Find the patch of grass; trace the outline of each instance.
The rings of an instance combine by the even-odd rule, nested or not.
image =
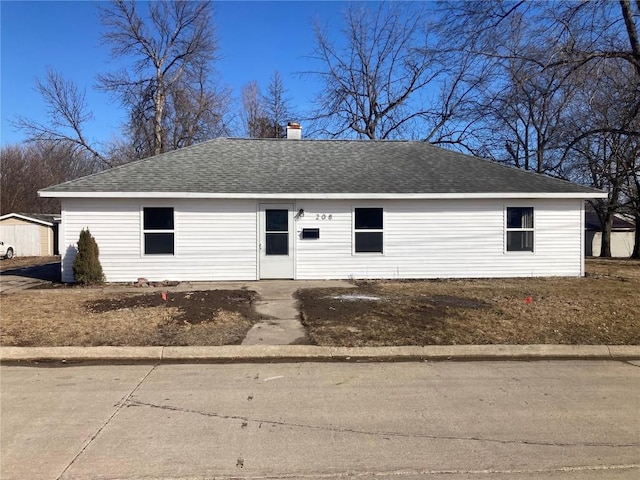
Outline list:
[[[91,289],[75,289],[71,290],[58,290],[28,291],[2,296],[2,310],[0,344],[7,346],[94,346],[105,345],[128,346],[169,345],[227,345],[240,343],[250,328],[259,318],[252,306],[256,293],[243,290],[220,290],[185,292],[168,292],[164,301],[160,292],[140,294],[131,293],[107,294]]]
[[[537,278],[470,280],[374,281],[357,282],[357,289],[311,289],[298,291],[304,324],[314,344],[333,346],[431,345],[478,344],[640,344],[640,261],[588,259],[587,264],[588,275],[584,278]],[[357,299],[359,295],[380,300]]]

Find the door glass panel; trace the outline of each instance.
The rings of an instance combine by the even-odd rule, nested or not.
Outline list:
[[[282,231],[284,232],[288,231],[288,210],[265,210],[266,218],[266,231],[270,232],[273,231]]]
[[[288,233],[266,233],[266,255],[288,255]]]

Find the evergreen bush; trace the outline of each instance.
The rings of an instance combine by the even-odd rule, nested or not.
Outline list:
[[[104,274],[99,259],[99,249],[95,240],[88,229],[82,229],[77,246],[78,251],[73,263],[73,269],[75,282],[82,285],[87,285],[98,284],[104,282]]]

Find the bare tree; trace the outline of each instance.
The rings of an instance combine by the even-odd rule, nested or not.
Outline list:
[[[580,181],[608,191],[608,198],[593,203],[604,227],[601,255],[610,256],[610,232],[614,215],[626,208],[633,209],[634,176],[640,130],[640,44],[638,38],[638,20],[640,16],[640,2],[596,0],[586,2],[560,1],[547,4],[509,0],[502,2],[444,2],[442,16],[445,21],[443,35],[451,49],[472,54],[493,66],[494,77],[487,87],[489,91],[476,106],[476,118],[483,118],[473,125],[482,144],[491,157],[508,160],[520,168],[530,168]]]
[[[346,26],[343,31],[345,47],[341,48],[332,42],[328,34],[318,24],[314,25],[317,45],[313,56],[320,64],[320,70],[305,72],[322,78],[323,86],[317,100],[313,119],[318,123],[321,134],[338,137],[353,133],[362,139],[393,138],[409,128],[407,116],[416,119],[420,116],[409,108],[409,100],[439,75],[440,69],[434,67],[424,27],[428,22],[423,8],[414,8],[413,4],[391,4],[381,3],[374,9],[366,4],[350,4],[344,16]]]
[[[637,142],[636,150],[633,156],[630,171],[632,172],[628,175],[625,193],[629,200],[628,209],[634,221],[636,227],[635,230],[634,247],[630,258],[640,259],[640,142]]]
[[[262,138],[261,122],[265,115],[264,105],[263,100],[258,83],[254,80],[242,87],[241,93],[242,111],[241,115],[244,125],[246,133],[249,138]]]
[[[628,213],[637,217],[639,201],[635,187],[639,168],[640,136],[628,133],[640,130],[640,118],[631,116],[639,93],[632,88],[635,81],[635,69],[627,63],[618,59],[611,59],[607,62],[609,67],[598,78],[591,76],[586,77],[580,95],[582,101],[573,106],[569,112],[571,139],[567,146],[567,156],[574,167],[579,171],[587,172],[587,183],[607,191],[609,197],[591,202],[603,227],[603,238],[600,256],[606,257],[611,256],[610,234],[615,215],[619,213]]]
[[[2,167],[0,171],[0,205],[2,214],[14,212],[37,213],[54,213],[60,210],[59,199],[38,198],[37,191],[50,185],[66,181],[95,172],[102,166],[92,155],[85,150],[77,149],[75,145],[71,143],[42,141],[35,141],[25,145],[15,145],[3,146],[0,152]]]
[[[211,21],[211,6],[209,2],[164,1],[150,2],[145,16],[138,11],[141,4],[132,1],[116,0],[109,7],[101,9],[102,23],[107,29],[103,36],[105,43],[111,46],[113,58],[132,60],[132,67],[98,77],[101,87],[115,95],[130,113],[129,128],[132,141],[139,156],[155,154],[188,145],[225,131],[224,115],[229,92],[216,90],[208,79],[213,75],[211,64],[216,57],[217,45]]]
[[[503,81],[489,84],[478,97],[476,105],[478,115],[486,126],[486,134],[481,142],[492,158],[512,164],[519,168],[560,176],[563,172],[564,148],[566,144],[569,110],[571,103],[575,98],[575,87],[569,80],[568,73],[563,69],[546,70],[536,63],[515,58],[507,60],[503,72]]]
[[[291,98],[287,96],[287,90],[284,85],[284,82],[279,72],[275,71],[272,76],[266,94],[263,99],[265,115],[272,125],[272,128],[269,137],[276,138],[283,138],[286,134],[286,123],[293,119],[293,112],[291,106]]]
[[[49,122],[45,124],[22,116],[16,118],[12,123],[17,127],[25,131],[29,142],[35,142],[69,146],[73,147],[74,152],[85,152],[105,165],[110,165],[110,161],[86,136],[84,130],[88,121],[92,120],[93,114],[89,109],[85,99],[85,92],[80,90],[73,81],[66,79],[53,69],[48,68],[45,79],[37,79],[36,87],[46,104]]]

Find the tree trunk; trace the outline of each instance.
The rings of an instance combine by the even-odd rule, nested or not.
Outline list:
[[[155,109],[154,124],[154,155],[158,155],[163,153],[163,132],[162,125],[164,102],[164,96],[158,91]]]
[[[631,258],[636,259],[640,259],[640,211],[636,211],[635,216],[635,237],[634,248],[632,253]]]
[[[601,225],[603,226],[602,230],[601,245],[600,257],[611,257],[611,234],[613,223],[614,216],[610,213],[607,213],[605,222]]]
[[[619,0],[625,25],[627,32],[634,60],[634,64],[637,74],[640,75],[640,41],[636,27],[632,10],[631,5],[629,0]],[[640,9],[640,1],[639,6]]]

